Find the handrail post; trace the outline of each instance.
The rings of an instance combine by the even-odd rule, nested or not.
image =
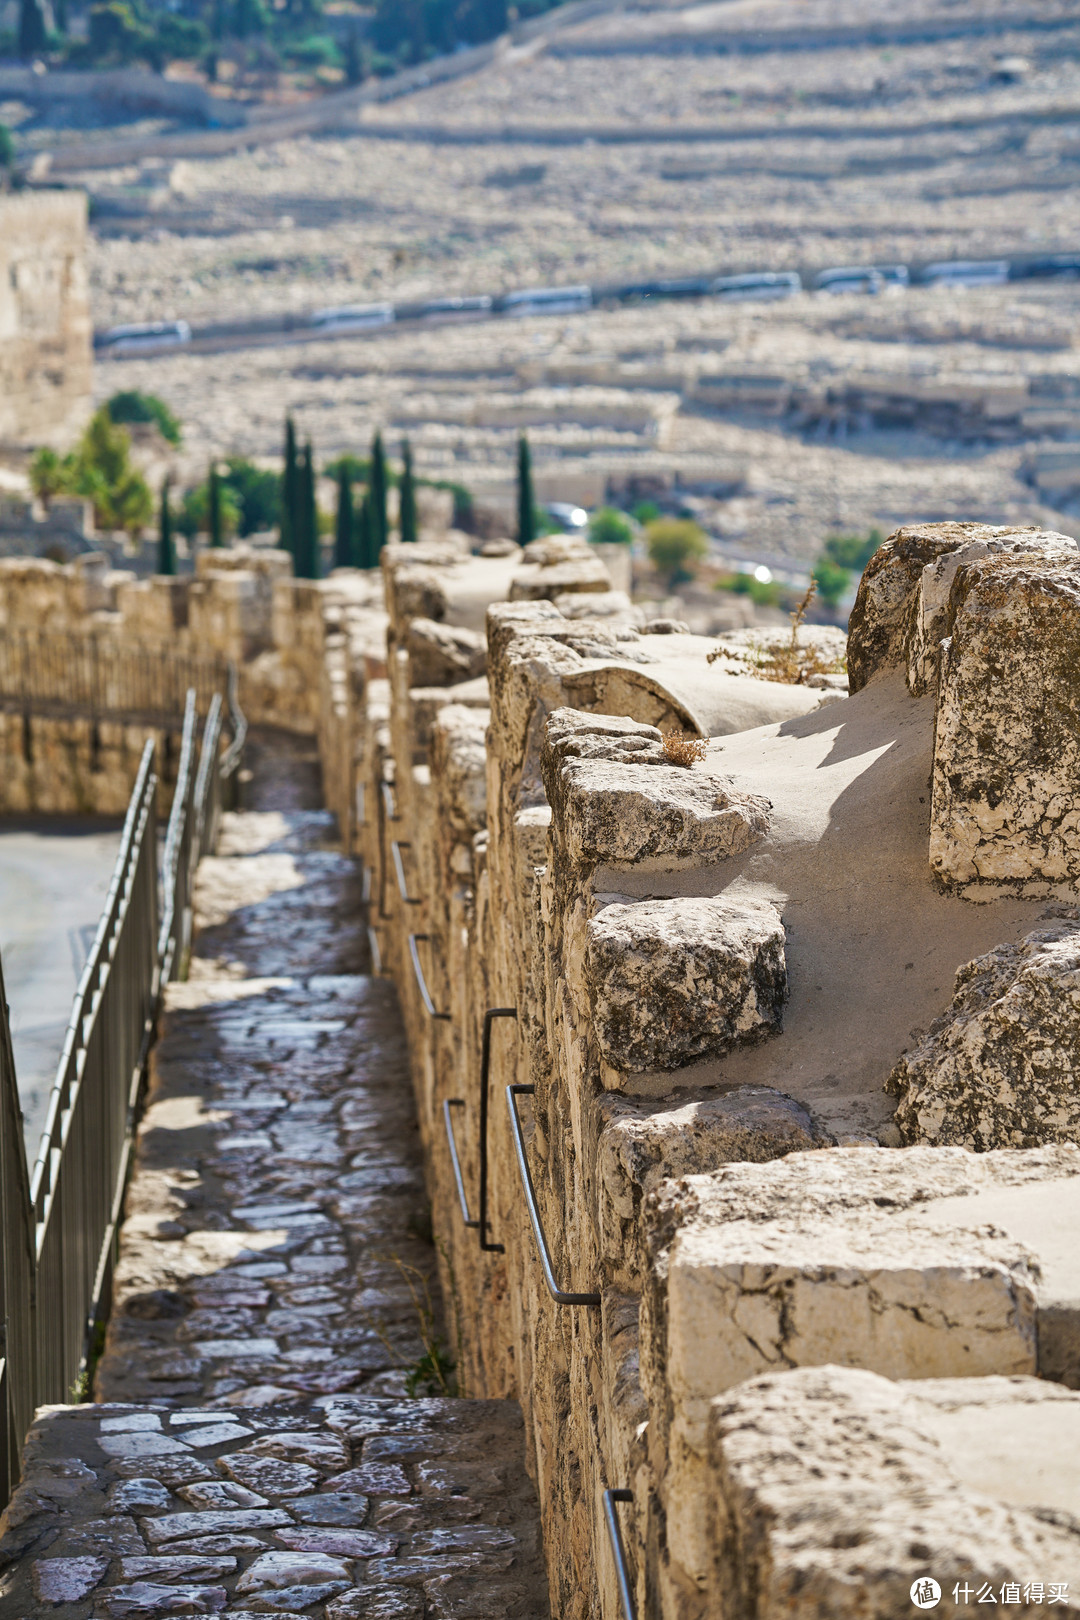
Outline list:
[[[498,1018],[517,1018],[517,1008],[500,1007],[488,1009],[485,1014],[483,1028],[480,1085],[480,1162],[479,1213],[478,1222],[480,1247],[483,1252],[505,1253],[504,1245],[488,1241],[488,1145],[489,1087],[492,1022]]]
[[[576,1292],[562,1290],[557,1283],[548,1246],[543,1232],[539,1209],[528,1163],[523,1132],[516,1105],[518,1095],[535,1095],[535,1086],[531,1084],[512,1084],[505,1087],[516,1154],[529,1217],[540,1258],[546,1286],[552,1298],[560,1305],[577,1305],[600,1306],[602,1296],[597,1292]]]
[[[408,945],[415,978],[423,1005],[429,1016],[436,1021],[450,1021],[451,1017],[450,1013],[437,1011],[432,1000],[423,972],[417,947],[420,942],[426,942],[430,937],[426,934],[409,934]]]

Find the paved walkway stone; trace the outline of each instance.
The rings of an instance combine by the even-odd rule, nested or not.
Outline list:
[[[216,856],[201,865],[195,897],[198,931],[189,980],[169,987],[122,1231],[112,1311],[91,1405],[42,1409],[28,1440],[23,1481],[0,1526],[0,1617],[110,1620],[184,1614],[307,1616],[311,1620],[545,1620],[548,1612],[534,1489],[524,1473],[521,1417],[514,1403],[453,1399],[441,1318],[406,1055],[393,987],[368,975],[356,867],[333,846],[333,818],[318,810],[309,754],[286,739],[253,739],[253,809],[226,816]]]

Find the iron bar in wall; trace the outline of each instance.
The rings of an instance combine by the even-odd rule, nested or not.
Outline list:
[[[602,1296],[597,1292],[574,1292],[561,1289],[556,1280],[549,1250],[542,1227],[539,1209],[529,1168],[523,1131],[517,1109],[517,1096],[534,1095],[535,1087],[531,1084],[513,1084],[505,1087],[516,1154],[529,1216],[538,1250],[546,1285],[551,1296],[557,1304],[599,1306]]]
[[[411,850],[413,845],[408,841],[391,841],[390,847],[395,870],[399,893],[403,902],[407,905],[421,905],[423,900],[409,895],[402,854],[402,850]]]
[[[490,1074],[492,1027],[494,1020],[502,1018],[517,1018],[517,1008],[500,1007],[488,1009],[485,1014],[483,1028],[480,1085],[480,1159],[479,1216],[478,1221],[480,1248],[486,1252],[505,1252],[503,1244],[490,1242],[488,1238],[488,1141]]]
[[[444,1099],[443,1106],[444,1121],[454,1177],[464,1225],[468,1228],[476,1228],[480,1222],[470,1214],[460,1161],[454,1134],[451,1110],[456,1107],[464,1109],[466,1105],[464,1099]]]
[[[450,1021],[450,1013],[436,1010],[428,989],[419,956],[418,944],[429,940],[428,934],[409,934],[408,939],[408,946],[416,981],[423,1005],[431,1018],[438,1021]]]
[[[636,1613],[624,1546],[615,1504],[633,1502],[633,1492],[627,1489],[608,1489],[603,1492],[603,1507],[615,1563],[617,1580],[624,1620],[636,1620]]]

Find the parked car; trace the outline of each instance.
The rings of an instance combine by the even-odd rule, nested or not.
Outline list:
[[[572,503],[550,502],[545,505],[544,509],[554,521],[562,524],[564,532],[575,532],[585,529],[588,523],[588,514],[585,509]]]
[[[998,285],[1005,283],[1009,277],[1009,260],[999,259],[982,261],[947,261],[934,263],[925,267],[919,279],[926,285],[939,286],[960,286],[964,287]]]
[[[377,328],[393,322],[395,318],[394,306],[388,302],[334,307],[318,311],[311,317],[311,327],[326,335]]]
[[[802,286],[799,274],[793,272],[760,272],[718,277],[711,282],[708,290],[710,294],[731,301],[767,300],[782,299],[801,291]]]
[[[496,301],[495,308],[500,313],[511,316],[524,316],[540,314],[556,314],[575,313],[592,308],[592,292],[590,286],[577,286],[527,289],[506,294]]]
[[[110,328],[95,339],[95,348],[115,354],[183,345],[191,342],[192,332],[189,323],[184,320],[176,320],[127,324]]]

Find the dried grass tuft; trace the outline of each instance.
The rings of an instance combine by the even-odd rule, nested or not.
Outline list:
[[[707,744],[705,739],[688,736],[678,736],[672,734],[665,737],[663,741],[663,751],[666,762],[689,769],[695,762],[703,760],[706,756]]]

